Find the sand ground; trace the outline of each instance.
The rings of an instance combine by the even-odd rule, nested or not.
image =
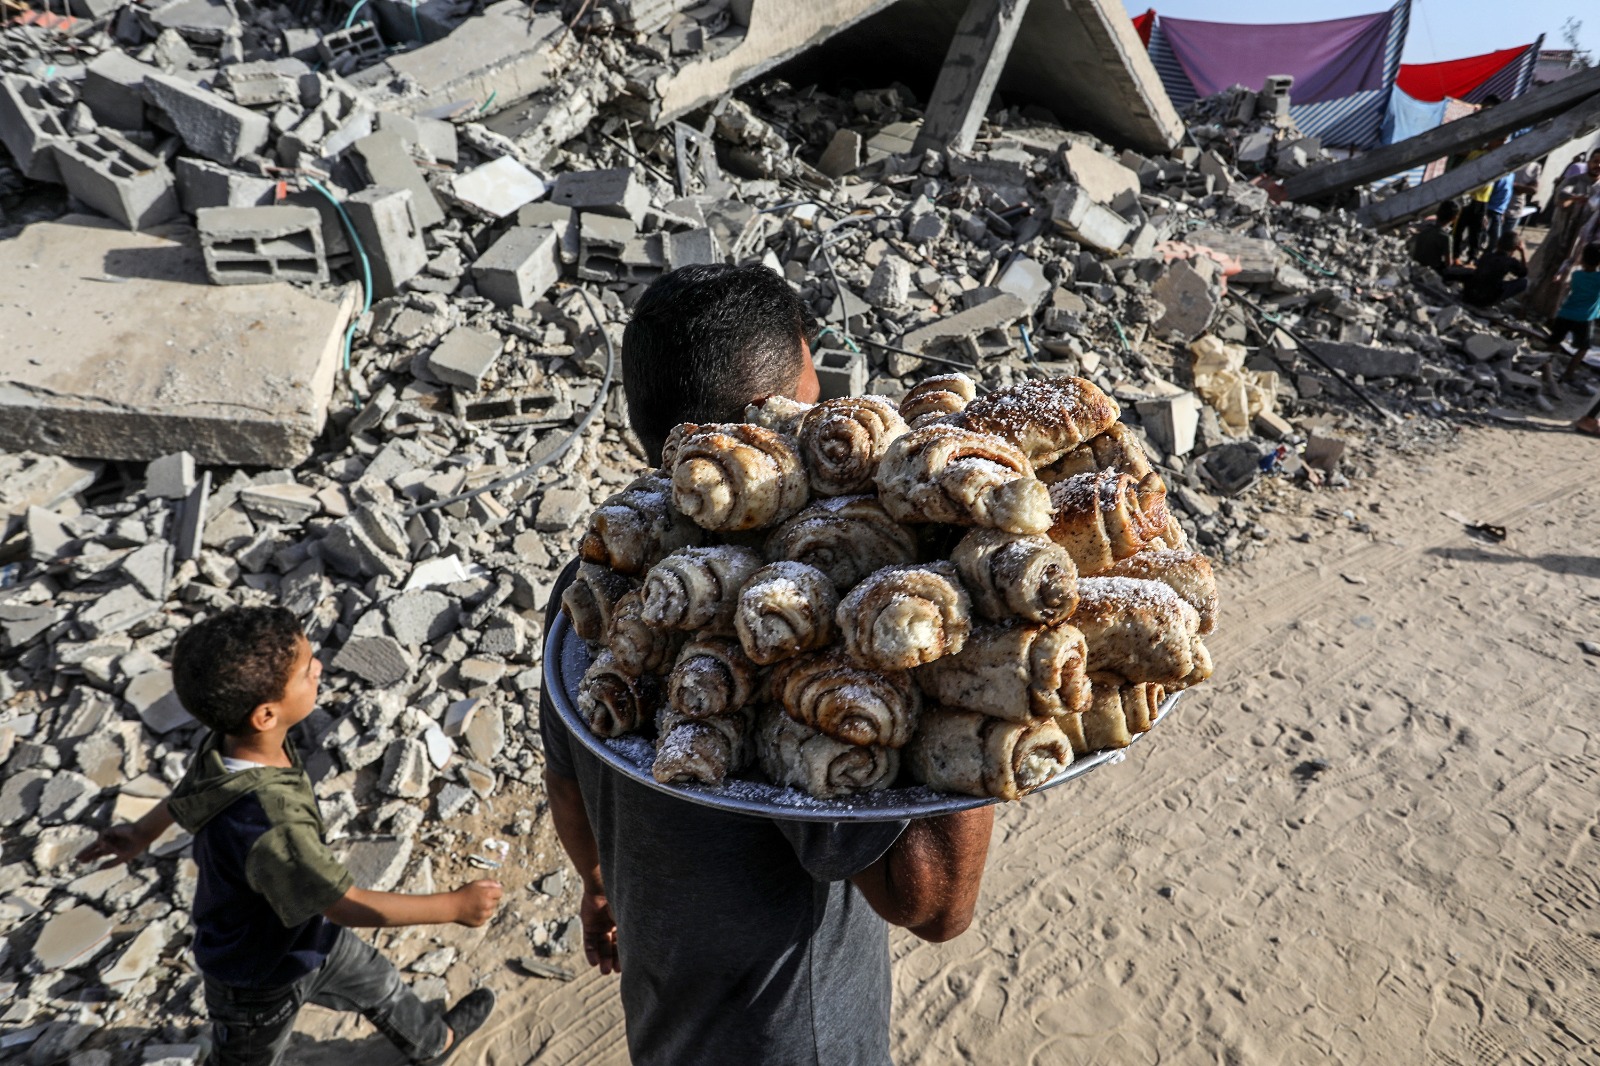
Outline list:
[[[1121,764],[1001,811],[975,926],[955,942],[935,946],[895,933],[893,1042],[898,1065],[987,1064],[1507,1064],[1600,1063],[1600,721],[1600,659],[1579,646],[1600,637],[1600,445],[1549,422],[1463,427],[1454,446],[1423,458],[1391,456],[1376,476],[1342,492],[1281,491],[1270,546],[1256,561],[1223,572],[1224,624],[1211,642],[1218,671]],[[615,981],[586,970],[570,983],[521,977],[506,961],[531,952],[512,921],[440,937],[464,950],[449,979],[455,994],[477,980],[499,990],[504,1007],[460,1062],[602,1066],[627,1062]],[[382,1040],[360,1021],[307,1010],[297,1062],[391,1062]],[[1483,539],[1447,513],[1508,528],[1503,544]],[[433,943],[412,939],[395,950],[413,956]]]

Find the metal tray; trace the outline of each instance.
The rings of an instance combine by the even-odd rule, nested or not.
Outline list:
[[[564,612],[560,612],[547,637],[544,658],[544,685],[557,711],[577,741],[615,771],[647,787],[687,801],[734,813],[783,820],[826,822],[870,822],[915,819],[960,811],[1000,802],[994,797],[975,797],[938,791],[919,785],[864,793],[842,800],[820,800],[791,788],[779,787],[758,779],[733,779],[720,786],[661,784],[652,775],[654,748],[649,740],[636,734],[608,740],[593,735],[579,714],[572,695],[593,659],[586,645],[572,630]],[[1101,751],[1077,758],[1069,767],[1033,792],[1041,792],[1080,777],[1100,767],[1124,761],[1129,748]],[[1181,693],[1172,693],[1161,703],[1156,721],[1166,720]],[[1146,734],[1133,734],[1135,744]]]

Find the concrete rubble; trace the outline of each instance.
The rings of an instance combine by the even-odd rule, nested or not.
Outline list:
[[[824,395],[900,393],[923,377],[960,367],[991,390],[1034,375],[1086,375],[1115,397],[1167,482],[1178,519],[1212,557],[1236,562],[1265,540],[1263,484],[1326,492],[1365,476],[1374,455],[1445,438],[1450,417],[1488,410],[1524,389],[1545,356],[1459,306],[1408,263],[1400,239],[1360,230],[1347,213],[1274,203],[1273,183],[1322,158],[1274,100],[1234,91],[1201,102],[1190,116],[1194,144],[1150,155],[1066,129],[1036,107],[995,107],[971,152],[912,151],[921,117],[916,93],[900,84],[843,96],[770,78],[655,130],[604,109],[632,85],[719,46],[729,10],[719,5],[597,3],[579,32],[565,32],[559,5],[498,3],[469,19],[466,5],[371,0],[373,23],[303,25],[285,10],[183,1],[153,9],[92,0],[68,50],[56,30],[11,26],[0,33],[32,47],[0,54],[6,275],[27,323],[0,360],[0,789],[0,984],[18,1047],[94,1054],[118,1021],[165,1012],[154,1045],[180,1045],[198,1033],[199,985],[185,954],[194,869],[176,832],[147,861],[103,875],[69,861],[95,827],[145,811],[179,780],[198,730],[172,693],[167,657],[187,623],[229,605],[282,603],[300,616],[325,665],[322,698],[300,737],[333,838],[364,887],[412,886],[461,841],[456,830],[504,798],[528,804],[520,834],[534,831],[543,761],[536,725],[543,609],[591,509],[644,471],[618,388],[603,393],[609,355],[646,283],[690,262],[764,262],[790,280],[821,328],[814,345]],[[574,938],[576,896],[564,879],[531,929],[528,953],[557,951]],[[72,161],[109,142],[128,153],[97,195]],[[125,363],[94,362],[105,340],[68,344],[87,320],[115,321]],[[68,193],[114,220],[65,217]],[[56,48],[63,66],[47,79],[37,48]],[[1357,393],[1398,417],[1375,421]]]

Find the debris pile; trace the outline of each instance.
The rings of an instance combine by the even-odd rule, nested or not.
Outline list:
[[[145,865],[86,873],[71,858],[106,821],[138,816],[179,780],[197,731],[172,694],[165,657],[192,618],[237,603],[284,603],[302,619],[327,664],[321,707],[301,731],[330,832],[367,888],[431,882],[434,845],[478,813],[532,833],[542,761],[536,726],[543,608],[590,510],[644,470],[627,426],[614,355],[630,307],[659,273],[688,263],[764,262],[790,280],[814,315],[822,395],[900,394],[926,375],[960,367],[990,391],[1033,376],[1083,375],[1117,398],[1164,479],[1186,532],[1213,557],[1236,560],[1269,535],[1246,488],[1265,475],[1334,487],[1364,472],[1364,455],[1440,434],[1444,416],[1534,391],[1540,356],[1414,280],[1401,241],[1359,229],[1345,214],[1277,204],[1240,169],[1281,175],[1317,156],[1284,134],[1279,106],[1197,125],[1200,143],[1159,159],[1109,148],[1033,110],[996,110],[971,152],[911,152],[920,117],[914,93],[900,85],[843,97],[771,80],[657,131],[601,108],[661,70],[739,30],[729,7],[635,0],[571,6],[367,0],[308,25],[286,8],[188,0],[151,5],[73,0],[79,21],[41,18],[1,33],[0,134],[15,163],[4,179],[9,222],[42,221],[65,209],[34,182],[60,183],[81,203],[134,228],[192,216],[191,242],[216,285],[293,285],[330,296],[359,283],[365,309],[352,327],[328,428],[307,461],[291,468],[205,466],[186,453],[101,467],[26,453],[0,457],[0,762],[2,1051],[27,1047],[27,1062],[61,1062],[114,1020],[196,1012],[198,984],[183,953],[193,869],[176,834]],[[529,957],[573,943],[570,892],[563,918],[529,923]],[[515,99],[507,110],[456,106],[496,93]]]

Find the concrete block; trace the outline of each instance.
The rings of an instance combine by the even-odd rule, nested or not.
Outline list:
[[[181,211],[174,190],[172,173],[162,161],[113,131],[103,129],[56,146],[55,153],[62,181],[77,199],[135,231],[172,219]]]
[[[185,451],[179,451],[153,460],[147,464],[145,475],[145,494],[152,498],[181,499],[189,495],[195,484],[195,465],[193,456]]]
[[[502,348],[502,339],[497,335],[462,326],[454,329],[443,338],[428,358],[428,369],[439,380],[454,387],[475,390],[479,389],[483,380],[498,359]]]
[[[530,306],[544,295],[560,278],[561,264],[559,255],[560,232],[553,226],[534,227],[513,227],[472,264],[472,276],[478,292],[503,308]]]
[[[43,825],[58,825],[76,821],[99,795],[101,786],[82,774],[67,770],[55,770],[40,795],[38,817]]]
[[[445,213],[407,150],[401,136],[391,132],[377,131],[354,142],[352,149],[360,167],[370,184],[383,187],[408,189],[412,194],[412,203],[417,222],[425,230],[443,222]]]
[[[630,219],[636,227],[641,224],[649,204],[648,190],[630,167],[562,173],[557,178],[550,197],[552,202],[583,212]]]
[[[373,276],[374,300],[395,295],[400,284],[414,276],[426,265],[427,257],[422,230],[415,218],[410,191],[375,186],[353,194],[345,199],[345,208],[368,256]]]
[[[142,130],[145,126],[145,110],[144,81],[151,74],[160,73],[159,68],[136,60],[120,49],[109,49],[88,65],[80,90],[80,98],[100,124],[120,130]]]
[[[329,277],[323,248],[321,216],[312,208],[286,206],[202,208],[197,214],[197,221],[207,273],[214,285],[256,284],[281,281],[308,283],[326,283]]]
[[[868,363],[865,353],[834,349],[822,349],[815,353],[813,359],[820,386],[820,399],[865,395],[868,375]]]
[[[1032,258],[1022,256],[1013,259],[995,282],[995,286],[1002,292],[1012,294],[1029,305],[1030,310],[1035,311],[1051,296],[1054,286],[1045,275],[1042,265]]]
[[[417,146],[436,162],[448,164],[453,166],[459,162],[459,146],[454,125],[442,120],[418,116],[415,120],[417,124],[418,136]]]
[[[304,99],[302,88],[305,79],[312,76],[311,68],[304,61],[291,57],[277,59],[231,64],[223,68],[222,74],[235,102],[244,107],[254,107],[281,104],[300,105]]]
[[[1140,190],[1140,181],[1137,173],[1116,160],[1084,144],[1072,143],[1063,148],[1062,157],[1071,179],[1087,193],[1094,202],[1109,207],[1120,197],[1126,195],[1137,196]]]
[[[1220,288],[1216,281],[1214,261],[1207,259],[1173,261],[1151,287],[1151,294],[1165,309],[1164,314],[1151,326],[1155,335],[1163,338],[1174,335],[1185,343],[1195,340],[1208,328],[1219,306]]]
[[[707,226],[693,229],[669,233],[663,235],[663,249],[666,269],[673,270],[689,265],[707,265],[723,262],[723,257],[714,231]]]
[[[1194,449],[1202,404],[1198,397],[1188,391],[1181,394],[1138,401],[1136,405],[1146,431],[1157,446],[1169,456],[1185,456]]]
[[[341,76],[347,76],[371,66],[383,59],[388,50],[376,25],[365,20],[324,35],[317,45],[318,52],[327,68]]]
[[[544,195],[546,188],[544,181],[513,158],[504,156],[456,176],[452,183],[451,191],[457,200],[494,218],[503,218]]]
[[[105,220],[79,215],[30,226],[0,245],[0,275],[8,278],[8,298],[21,307],[94,308],[94,314],[12,315],[0,353],[0,449],[145,462],[184,449],[202,464],[291,467],[307,458],[324,421],[355,296],[329,303],[289,286],[223,287],[209,285],[198,241],[132,234]]]
[[[195,153],[219,163],[232,163],[247,155],[255,154],[266,145],[271,126],[265,116],[242,107],[192,83],[176,77],[160,74],[149,74],[145,80],[145,91],[152,103],[166,114],[186,146]]]
[[[1296,434],[1293,425],[1273,411],[1263,409],[1253,416],[1252,423],[1256,433],[1272,441],[1283,441],[1291,438]]]
[[[1420,353],[1350,344],[1318,341],[1313,347],[1326,363],[1347,374],[1360,376],[1366,379],[1389,377],[1418,382],[1422,379],[1423,359]]]
[[[419,799],[427,796],[432,776],[432,769],[426,745],[419,739],[407,737],[397,740],[386,749],[378,786],[382,793],[404,799]]]
[[[1073,240],[1104,253],[1110,254],[1119,251],[1126,243],[1133,230],[1132,224],[1108,208],[1098,203],[1086,189],[1076,184],[1065,184],[1055,187],[1051,196],[1051,215],[1054,225]]]
[[[830,178],[837,179],[858,169],[864,162],[864,141],[860,134],[851,129],[839,129],[819,158],[817,169]]]
[[[460,615],[459,605],[453,599],[437,591],[419,589],[396,596],[385,605],[385,616],[396,639],[407,645],[418,645],[435,641],[454,630]]]
[[[586,280],[599,281],[630,280],[629,251],[642,242],[630,220],[598,215],[585,214],[580,216],[578,276]],[[651,235],[656,237],[659,248],[659,235]]]
[[[25,177],[35,180],[60,183],[62,180],[54,149],[69,139],[64,123],[65,111],[44,97],[41,84],[25,78],[8,76],[0,79],[0,139]]]
[[[1309,434],[1302,457],[1307,465],[1327,473],[1335,472],[1348,444],[1343,438],[1312,430]]]
[[[357,141],[372,132],[375,119],[373,108],[365,99],[347,85],[336,83],[329,86],[317,106],[304,114],[289,132],[279,137],[276,147],[279,162],[286,166],[319,165],[326,168],[325,161],[334,159]]]
[[[176,160],[174,166],[179,204],[186,213],[193,215],[206,208],[269,206],[275,200],[276,184],[273,180],[232,169],[221,164],[184,155]]]
[[[350,673],[375,686],[383,687],[397,684],[406,681],[415,665],[410,655],[394,638],[386,636],[353,637],[344,644],[331,663],[332,669]]]

